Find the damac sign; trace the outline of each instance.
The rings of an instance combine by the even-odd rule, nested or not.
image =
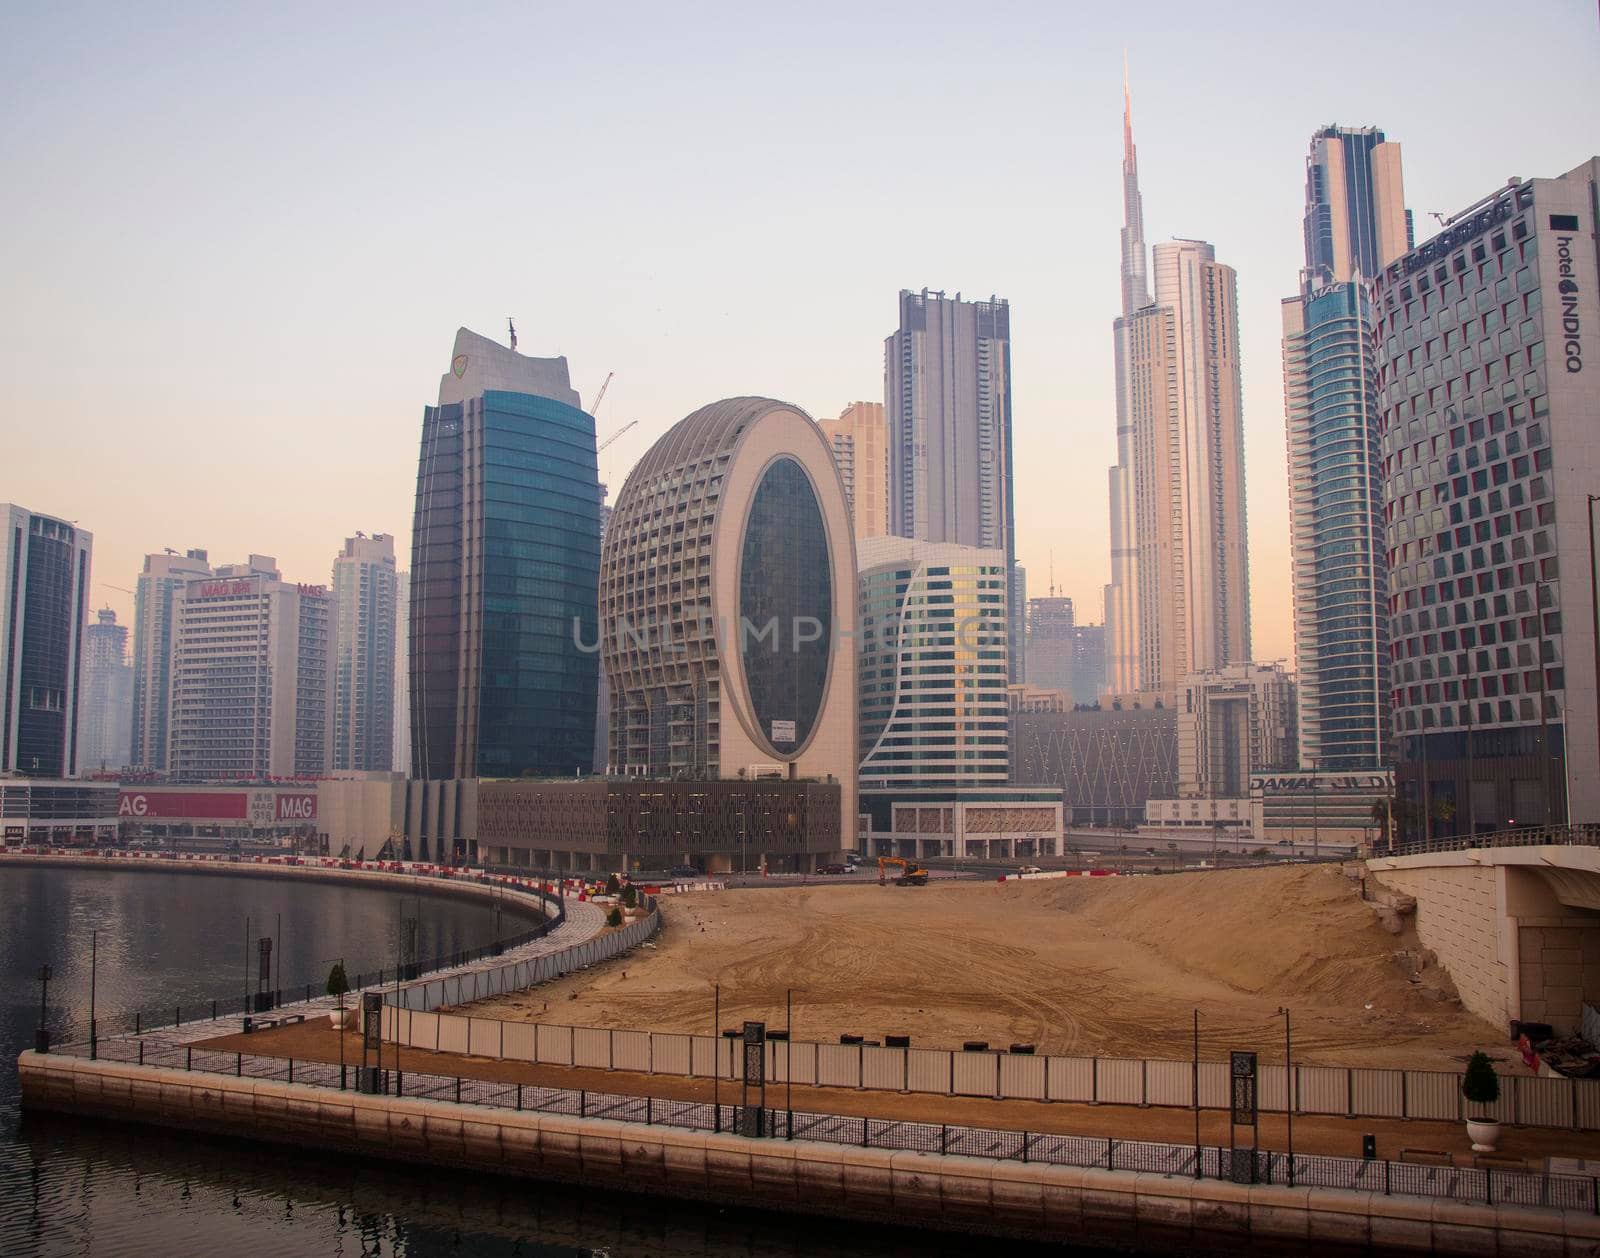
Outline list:
[[[1570,375],[1580,373],[1583,368],[1582,356],[1581,323],[1579,312],[1580,289],[1573,257],[1574,235],[1557,235],[1556,242],[1558,287],[1565,368]],[[1578,220],[1576,215],[1550,215],[1551,230],[1577,233]]]
[[[204,597],[221,597],[251,594],[256,592],[253,580],[245,579],[241,580],[201,582],[199,588],[199,596]]]

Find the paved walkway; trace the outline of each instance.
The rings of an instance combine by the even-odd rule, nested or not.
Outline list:
[[[1186,1144],[1195,1140],[1194,1113],[1190,1109],[1008,1100],[844,1088],[794,1087],[792,1107],[797,1111],[906,1121]],[[407,1048],[399,1049],[398,1070],[673,1100],[711,1102],[716,1092],[724,1104],[739,1103],[740,1085],[724,1079],[717,1088],[710,1079],[528,1063]],[[1452,1156],[1458,1166],[1474,1165],[1463,1123],[1296,1114],[1293,1120],[1293,1148],[1298,1152],[1361,1158],[1363,1134],[1377,1137],[1377,1157],[1398,1160],[1407,1149],[1438,1151]],[[231,1034],[205,1045],[210,1050],[331,1063],[341,1061],[339,1037],[325,1021],[252,1034]],[[1544,1170],[1546,1157],[1600,1159],[1600,1132],[1504,1126],[1500,1155],[1525,1160],[1527,1170]],[[1259,1147],[1281,1151],[1288,1147],[1288,1127],[1282,1114],[1262,1114]],[[1214,1146],[1230,1144],[1226,1112],[1208,1110],[1201,1113],[1201,1143]],[[792,1103],[783,1084],[773,1084],[766,1089],[766,1106],[788,1108]],[[361,1060],[360,1035],[346,1034],[342,1060],[352,1062]],[[392,1065],[394,1046],[385,1044],[385,1066]],[[1248,1131],[1240,1130],[1239,1144],[1249,1144]]]

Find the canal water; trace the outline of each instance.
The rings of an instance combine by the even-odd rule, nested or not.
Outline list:
[[[39,1014],[38,966],[52,965],[51,1023],[81,1022],[89,1005],[90,932],[97,932],[96,999],[99,1016],[201,1003],[243,993],[245,928],[276,935],[284,989],[323,983],[333,961],[342,958],[349,974],[392,964],[400,914],[420,915],[419,956],[483,946],[495,934],[488,910],[462,898],[423,895],[418,903],[384,889],[268,879],[0,866],[0,1255],[385,1255],[607,1255],[709,1255],[715,1258],[833,1254],[852,1256],[970,1255],[975,1247],[1008,1254],[1107,1252],[982,1242],[912,1230],[803,1219],[227,1141],[114,1123],[19,1113],[15,1060],[32,1043]],[[532,923],[503,912],[500,933],[514,934]]]

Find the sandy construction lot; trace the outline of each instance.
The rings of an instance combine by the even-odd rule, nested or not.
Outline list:
[[[786,988],[794,990],[794,1032],[797,1039],[833,1040],[841,1033],[911,1035],[915,1046],[949,1047],[970,1039],[1034,1042],[1040,1052],[1187,1058],[1193,1008],[1200,1008],[1203,1056],[1251,1046],[1278,1060],[1283,1049],[1282,1004],[1292,1009],[1296,1060],[1307,1063],[1459,1068],[1462,1056],[1481,1046],[1510,1068],[1516,1057],[1497,1030],[1461,1009],[1447,978],[1435,970],[1421,987],[1409,981],[1393,955],[1417,940],[1382,931],[1347,877],[1327,865],[1152,877],[993,883],[934,883],[922,889],[853,885],[753,889],[663,898],[665,924],[657,946],[527,993],[474,1004],[470,1013],[572,1024],[711,1033],[713,984],[721,984],[723,1027],[754,1017],[781,1028]]]

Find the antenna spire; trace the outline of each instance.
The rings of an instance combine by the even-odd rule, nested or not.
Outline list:
[[[510,347],[514,352],[517,348],[517,336],[514,324],[514,319],[508,316],[508,323]]]

